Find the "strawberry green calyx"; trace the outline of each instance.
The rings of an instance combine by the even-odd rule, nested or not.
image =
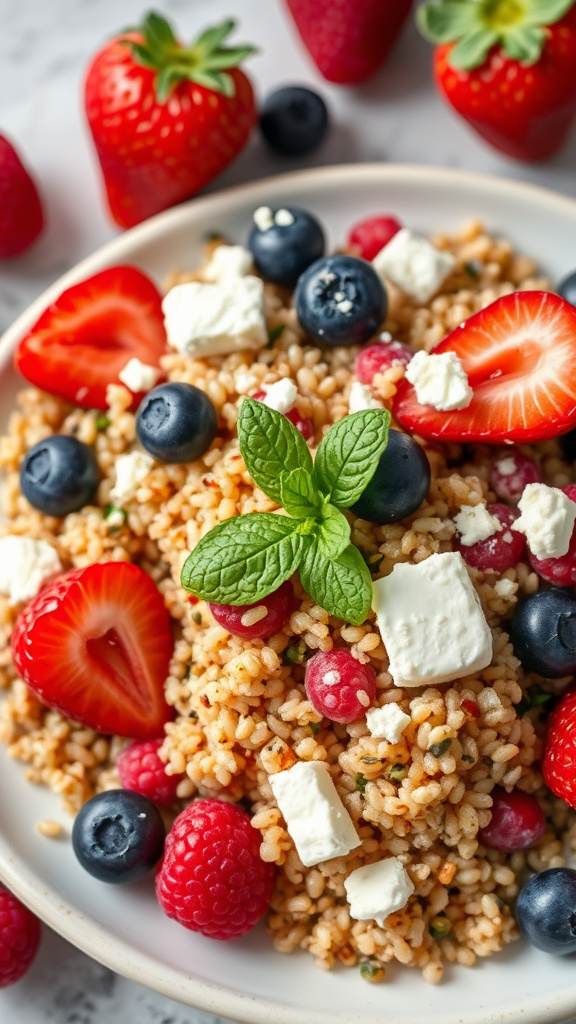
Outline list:
[[[547,37],[546,26],[556,23],[574,6],[574,0],[431,0],[418,9],[416,18],[419,29],[426,38],[437,44],[455,43],[449,57],[449,64],[456,69],[470,70],[484,63],[492,47],[499,45],[507,57],[527,65],[535,64],[540,58]]]
[[[130,48],[134,61],[143,66],[157,72],[156,91],[158,102],[165,102],[180,82],[190,81],[231,98],[235,93],[234,79],[227,71],[238,66],[244,59],[256,51],[252,45],[229,47],[222,45],[235,27],[235,22],[230,18],[217,25],[206,30],[188,47],[184,47],[178,42],[168,21],[157,12],[149,12],[141,25],[134,29],[141,37],[141,42],[127,37],[123,40]]]

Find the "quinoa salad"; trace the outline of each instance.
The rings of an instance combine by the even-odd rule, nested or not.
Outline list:
[[[260,207],[241,246],[221,236],[207,241],[201,266],[174,269],[160,294],[136,268],[113,268],[74,288],[78,320],[67,322],[71,303],[56,301],[20,344],[15,362],[27,381],[0,442],[3,518],[0,522],[0,738],[31,780],[57,792],[74,818],[73,845],[81,865],[104,881],[130,881],[146,872],[164,911],[187,927],[224,940],[242,935],[261,919],[279,952],[307,950],[320,968],[353,967],[368,981],[381,982],[391,961],[418,968],[429,983],[439,983],[447,964],[470,966],[521,936],[552,952],[573,951],[576,941],[558,906],[576,899],[576,872],[566,866],[576,845],[576,783],[568,755],[576,642],[568,634],[576,614],[575,384],[566,367],[576,365],[576,281],[548,282],[533,261],[475,221],[427,239],[390,217],[369,217],[330,256],[313,212]],[[116,862],[113,841],[93,863],[88,848],[95,815],[133,814],[133,794],[150,803],[155,834],[136,841],[131,873]],[[137,323],[135,347],[111,346],[108,362],[96,356],[90,296],[99,291]],[[206,881],[219,840],[247,869],[242,893],[222,874],[224,909],[218,909]],[[211,838],[194,845],[199,875],[187,878],[181,848],[191,835]],[[37,826],[47,838],[61,831],[48,819]]]

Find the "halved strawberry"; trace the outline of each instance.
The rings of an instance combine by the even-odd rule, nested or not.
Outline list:
[[[130,266],[116,266],[103,271],[66,290],[45,311],[31,330],[20,342],[15,355],[15,365],[25,378],[38,387],[84,408],[106,409],[106,389],[110,383],[119,383],[119,374],[130,358],[136,357],[143,363],[157,367],[166,347],[166,336],[161,305],[162,298],[154,283],[142,271]],[[136,395],[133,402],[134,408],[143,395]]]
[[[554,438],[576,426],[576,308],[555,294],[539,291],[513,293],[502,297],[468,319],[434,348],[434,355],[453,351],[461,361],[474,393],[468,408],[447,412],[437,411],[433,406],[419,404],[413,386],[405,379],[399,383],[393,406],[393,414],[401,425],[411,433],[444,441],[466,441],[492,443],[512,442],[516,444]]]
[[[165,702],[163,689],[173,648],[170,618],[161,595],[150,576],[132,563],[108,562],[66,572],[45,587],[21,612],[12,634],[12,656],[16,669],[31,689],[44,703],[68,717],[100,732],[142,739],[160,736],[163,724],[171,717],[171,710]]]

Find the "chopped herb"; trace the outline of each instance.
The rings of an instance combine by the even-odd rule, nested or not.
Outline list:
[[[356,789],[362,794],[364,794],[368,781],[361,773],[357,773],[355,777],[355,781]]]
[[[433,744],[428,748],[428,752],[432,754],[436,757],[442,756],[449,748],[452,742],[451,738],[447,738],[439,742]]]
[[[318,732],[320,727],[320,723],[318,722],[309,722],[308,724],[311,731],[314,736],[316,736]]]
[[[472,260],[465,263],[463,268],[466,273],[472,278],[477,279],[483,267],[483,263],[478,260]]]
[[[285,324],[280,324],[273,328],[268,332],[268,342],[266,346],[267,349],[271,349],[274,345],[276,341],[281,336],[285,329]]]
[[[378,763],[379,759],[373,756],[369,755],[365,756],[364,755],[361,759],[362,762],[368,764],[373,764]]]
[[[387,779],[392,782],[401,782],[406,777],[408,770],[406,765],[398,763],[387,768],[384,774]]]
[[[383,560],[385,556],[381,552],[370,553],[361,551],[362,556],[370,572],[373,574],[377,573],[380,569]]]
[[[195,710],[191,710],[188,715],[189,719],[193,720],[197,720],[198,718],[198,714]]]
[[[384,976],[384,970],[381,964],[376,960],[365,960],[360,963],[360,974],[363,979],[370,982],[379,982]]]
[[[301,665],[305,661],[308,651],[308,649],[304,641],[300,640],[297,644],[290,644],[285,650],[282,655],[283,664],[288,665],[294,664]]]
[[[443,915],[437,915],[429,922],[429,930],[434,939],[439,940],[448,936],[452,929],[452,924],[450,920]]]
[[[202,623],[202,617],[200,613],[201,612],[196,611],[194,612],[193,612],[191,616],[193,620],[197,625],[201,625]]]
[[[208,230],[204,235],[202,240],[206,243],[212,243],[218,241],[225,242],[225,239],[221,232],[217,230]]]
[[[126,522],[127,514],[125,510],[110,503],[105,510],[103,516],[104,520],[108,523],[110,533],[114,534],[119,532]]]
[[[110,419],[105,413],[96,417],[95,426],[97,431],[105,431],[110,424]]]
[[[475,759],[473,756],[469,755],[463,754],[461,758],[461,759],[464,763],[469,764],[471,765],[475,763]]]
[[[519,717],[523,716],[527,711],[534,707],[540,707],[547,704],[554,699],[554,695],[543,691],[539,686],[535,685],[528,688],[520,701],[516,706],[516,712]],[[545,709],[548,713],[551,709],[551,706]]]

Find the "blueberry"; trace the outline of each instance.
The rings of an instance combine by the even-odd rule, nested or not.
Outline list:
[[[515,653],[527,670],[536,672],[548,678],[557,678],[576,672],[576,594],[572,589],[553,588],[540,591],[526,598],[517,605],[510,624],[510,637]]]
[[[164,824],[159,810],[149,799],[133,791],[118,789],[97,794],[82,807],[74,822],[72,833],[72,843],[75,855],[82,866],[92,875],[102,881],[119,884],[135,881],[152,869],[162,854],[165,836]]]
[[[318,341],[331,345],[349,345],[362,344],[372,337],[385,320],[387,309],[387,294],[379,276],[369,263],[356,257],[345,255],[337,255],[316,260],[299,278],[295,294],[295,302],[298,319],[305,331]]]
[[[516,918],[520,929],[528,941],[537,948],[547,953],[560,954],[568,954],[576,951],[576,870],[568,868],[550,868],[532,877],[521,889],[516,903]]]
[[[161,384],[151,390],[141,402],[136,418],[136,432],[141,445],[157,459],[166,463],[184,463],[196,459],[207,451],[217,432],[217,418],[214,406],[204,392],[192,385],[180,382]]]
[[[299,86],[288,86],[276,90],[267,97],[262,107],[260,121],[260,130],[265,140],[272,149],[285,156],[300,156],[308,154],[320,146],[327,132],[329,124],[329,116],[325,102],[319,94],[307,88]]]
[[[323,229],[315,217],[306,211],[295,207],[281,207],[275,210],[265,206],[254,212],[254,224],[249,235],[247,244],[253,256],[256,268],[265,279],[281,286],[293,287],[304,270],[324,254],[325,240]]]
[[[91,501],[99,484],[100,475],[94,450],[74,437],[65,435],[53,435],[38,443],[28,451],[21,465],[20,478],[22,492],[32,506],[47,515],[63,516],[80,509]]]
[[[374,475],[359,498],[350,508],[356,515],[369,522],[381,525],[397,522],[417,510],[428,493],[431,476],[429,463],[424,451],[410,436],[395,430],[390,430],[386,449],[380,459]]]
[[[565,277],[558,286],[557,293],[566,301],[576,307],[576,271],[573,271]]]

